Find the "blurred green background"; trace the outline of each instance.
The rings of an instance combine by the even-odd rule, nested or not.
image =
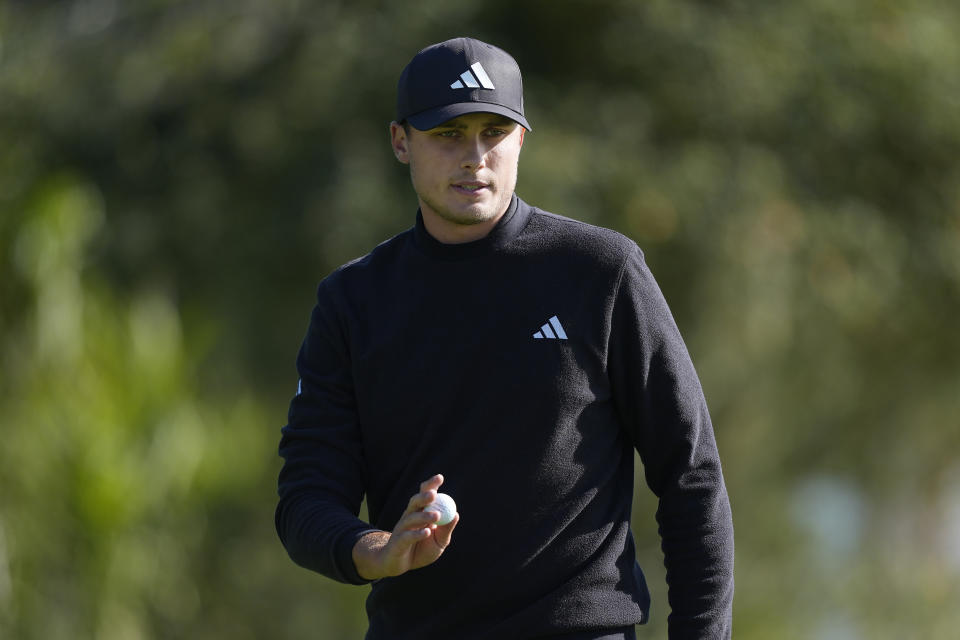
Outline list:
[[[279,433],[297,379],[294,363],[320,278],[412,223],[416,205],[406,170],[391,155],[387,135],[399,70],[420,47],[468,34],[507,48],[524,69],[531,133],[521,159],[518,194],[544,209],[620,230],[641,244],[687,339],[710,404],[734,511],[737,541],[736,639],[950,639],[960,630],[960,111],[960,5],[943,0],[739,1],[452,2],[95,0],[7,2],[0,11],[0,637],[13,639],[361,638],[365,589],[336,584],[292,565],[272,528]],[[635,526],[641,562],[654,586],[653,618],[641,637],[664,638],[667,608],[652,502],[644,486],[636,498]]]

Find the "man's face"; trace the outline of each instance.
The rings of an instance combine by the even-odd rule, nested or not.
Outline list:
[[[502,116],[486,113],[473,113],[457,117],[428,131],[392,124],[391,133],[394,152],[399,160],[410,165],[411,178],[429,232],[440,240],[446,242],[464,242],[482,237],[488,233],[507,209],[516,185],[519,155],[525,130],[514,121]]]

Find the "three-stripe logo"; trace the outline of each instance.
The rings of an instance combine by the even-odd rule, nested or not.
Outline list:
[[[568,339],[567,335],[557,316],[553,315],[546,323],[541,326],[540,330],[533,334],[533,339],[557,339],[564,340]]]
[[[480,62],[476,62],[467,70],[461,74],[459,79],[450,85],[450,89],[477,88],[481,88],[491,90],[496,89]]]

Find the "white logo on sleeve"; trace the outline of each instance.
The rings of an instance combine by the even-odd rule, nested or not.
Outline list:
[[[450,89],[477,88],[492,90],[496,88],[482,66],[480,62],[475,63],[467,70],[460,75],[460,79],[450,85]]]
[[[568,339],[567,335],[557,316],[555,315],[549,319],[547,323],[543,324],[539,331],[538,331],[533,334],[533,338],[538,339],[557,339],[564,340]]]

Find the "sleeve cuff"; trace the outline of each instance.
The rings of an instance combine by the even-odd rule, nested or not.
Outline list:
[[[350,584],[361,585],[373,582],[360,576],[353,561],[352,550],[358,540],[369,533],[381,531],[375,528],[365,528],[344,532],[338,539],[333,548],[333,564],[337,569],[341,581]]]

